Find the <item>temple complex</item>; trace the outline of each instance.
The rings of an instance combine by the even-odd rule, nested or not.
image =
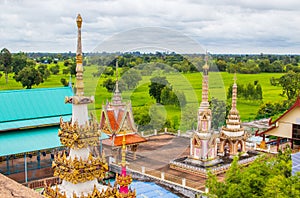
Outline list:
[[[216,139],[218,134],[215,134],[211,128],[212,115],[210,107],[208,100],[208,88],[209,84],[208,80],[209,80],[208,74],[209,68],[207,54],[205,57],[205,64],[203,67],[202,91],[202,100],[200,106],[198,110],[197,120],[198,120],[197,128],[193,135],[191,139],[190,146],[190,158],[192,159],[199,160],[203,166],[210,165],[212,161],[217,158],[217,143]]]
[[[110,136],[109,140],[103,142],[111,145],[113,150],[114,156],[117,162],[122,143],[122,139],[124,133],[126,137],[126,145],[130,147],[134,154],[134,159],[135,159],[137,148],[139,144],[146,141],[146,139],[140,136],[137,132],[138,131],[133,118],[132,107],[130,102],[127,103],[122,101],[122,97],[119,90],[118,79],[118,62],[116,62],[116,84],[113,96],[111,102],[107,102],[106,104],[102,106],[102,110],[100,120],[100,126],[101,132],[103,132]]]
[[[65,103],[72,103],[72,118],[71,122],[63,122],[62,118],[60,124],[60,129],[58,133],[61,143],[69,149],[69,154],[67,157],[66,153],[56,155],[52,165],[54,172],[54,176],[57,176],[61,179],[62,183],[53,187],[47,186],[45,187],[44,196],[54,198],[89,197],[121,197],[121,196],[116,188],[112,188],[98,183],[98,179],[103,179],[108,170],[108,166],[103,155],[98,157],[92,156],[90,148],[98,145],[99,141],[100,132],[98,129],[99,126],[96,120],[93,116],[89,120],[87,104],[94,102],[94,98],[85,96],[84,95],[83,68],[82,59],[81,33],[82,19],[80,15],[77,16],[78,37],[78,41],[76,57],[76,94],[73,96],[65,98]]]
[[[229,112],[228,118],[226,121],[226,126],[223,126],[220,133],[220,142],[219,155],[223,156],[227,153],[226,152],[227,147],[229,152],[228,154],[231,156],[237,155],[240,151],[244,154],[242,155],[247,155],[246,150],[246,145],[245,143],[248,136],[244,129],[241,125],[240,119],[239,112],[236,107],[237,101],[237,93],[236,74],[234,77],[234,83],[232,89],[232,104],[231,109]]]

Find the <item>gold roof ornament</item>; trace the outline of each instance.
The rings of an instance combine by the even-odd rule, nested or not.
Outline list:
[[[82,24],[82,18],[80,14],[79,13],[76,20],[77,24],[77,27],[80,28],[81,28]]]

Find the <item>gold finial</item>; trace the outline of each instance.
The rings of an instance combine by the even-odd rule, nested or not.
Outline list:
[[[205,65],[203,67],[204,70],[208,70],[209,69],[208,60],[208,53],[206,50],[205,59],[204,57],[205,61]]]
[[[80,28],[81,28],[82,24],[82,18],[80,14],[79,13],[76,20],[77,24],[77,27]]]

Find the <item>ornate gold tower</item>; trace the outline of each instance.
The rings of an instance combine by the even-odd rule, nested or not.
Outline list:
[[[236,77],[236,73],[234,76],[234,83],[232,89],[232,106],[230,111],[229,112],[228,118],[226,121],[226,126],[223,126],[221,130],[220,137],[220,144],[219,155],[225,155],[225,147],[227,143],[229,147],[229,155],[231,156],[239,154],[237,153],[239,152],[243,152],[245,156],[246,154],[246,148],[245,142],[248,137],[247,133],[246,133],[241,125],[240,119],[239,112],[236,107],[237,101],[237,90]]]
[[[103,179],[108,169],[108,165],[105,160],[105,156],[99,157],[93,157],[89,147],[97,146],[100,134],[98,124],[93,116],[89,120],[87,104],[94,102],[94,98],[84,96],[83,70],[82,59],[81,32],[82,20],[81,15],[78,15],[76,20],[78,29],[78,40],[76,58],[76,95],[71,97],[66,97],[65,102],[72,104],[72,122],[65,122],[61,119],[58,135],[62,144],[70,149],[69,156],[65,153],[56,155],[52,165],[54,172],[54,176],[57,176],[61,179],[62,183],[54,188],[46,187],[45,190],[44,196],[48,197],[63,198],[108,197],[121,197],[116,188],[112,188],[98,183],[98,179]]]

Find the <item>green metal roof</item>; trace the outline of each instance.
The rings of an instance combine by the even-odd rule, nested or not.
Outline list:
[[[4,156],[9,155],[34,151],[47,149],[54,148],[62,146],[60,140],[58,136],[58,132],[59,126],[53,126],[51,127],[36,128],[32,129],[20,130],[5,132],[0,133],[0,156]],[[110,138],[105,133],[101,133],[101,137],[99,139],[103,140]]]
[[[55,124],[59,123],[59,119],[61,116],[67,120],[71,119],[72,109],[72,104],[65,104],[64,101],[65,96],[72,96],[73,94],[71,87],[62,87],[60,88],[52,88],[32,89],[18,90],[0,91],[0,131],[9,130],[18,128],[31,127],[43,125],[48,125]]]
[[[31,129],[25,130],[5,132],[0,133],[0,156],[4,156],[8,155],[21,153],[33,151],[46,149],[58,147],[62,146],[59,139],[58,134],[58,126],[54,127],[48,127]]]

